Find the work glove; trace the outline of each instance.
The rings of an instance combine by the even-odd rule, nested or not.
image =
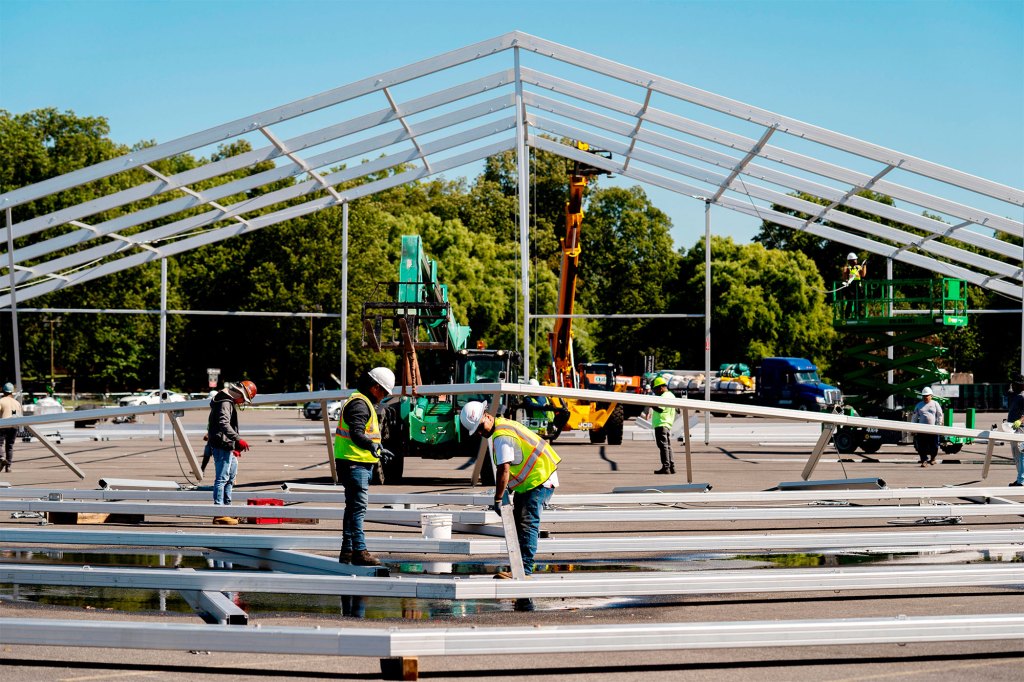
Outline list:
[[[238,450],[243,452],[249,450],[250,448],[248,444],[245,440],[239,439],[238,442]]]
[[[373,454],[379,461],[382,466],[386,465],[395,458],[395,454],[379,444],[374,444]]]
[[[238,450],[232,450],[232,455],[238,458],[242,458],[242,453]]]
[[[1018,430],[1021,428],[1022,420],[1020,419],[1016,419],[1012,424],[1014,430]]]
[[[501,517],[502,509],[502,500],[498,499],[493,502],[491,509],[497,514]]]

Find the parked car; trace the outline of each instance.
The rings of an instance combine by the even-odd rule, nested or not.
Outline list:
[[[123,407],[128,406],[137,406],[154,404],[158,404],[162,402],[183,402],[187,399],[185,395],[170,390],[162,392],[158,389],[154,389],[141,394],[123,397],[119,401],[119,406]]]
[[[306,418],[312,420],[322,420],[321,405],[320,401],[310,401],[304,405],[303,412]],[[337,421],[340,417],[341,410],[343,406],[343,401],[331,401],[327,403],[328,416],[330,420]]]

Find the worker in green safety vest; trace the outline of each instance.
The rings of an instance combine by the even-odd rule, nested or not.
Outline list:
[[[676,474],[671,447],[671,432],[676,416],[676,407],[664,405],[651,405],[650,410],[650,421],[655,433],[655,439],[660,452],[661,468],[653,472],[657,474]],[[653,380],[651,385],[653,393],[657,396],[675,397],[668,389],[667,381],[659,376]]]
[[[534,570],[534,560],[539,532],[541,511],[548,502],[558,484],[557,469],[560,458],[549,443],[517,421],[494,416],[486,412],[486,403],[471,400],[461,409],[460,422],[470,435],[479,435],[487,439],[495,469],[494,510],[500,515],[505,491],[513,492],[512,501],[515,522],[525,573],[528,577]],[[500,572],[494,577],[511,578],[511,573]]]
[[[387,367],[377,367],[364,374],[360,379],[356,391],[348,399],[343,407],[335,435],[334,454],[339,481],[344,487],[346,504],[343,519],[343,538],[338,562],[363,566],[377,566],[381,562],[367,551],[363,527],[363,522],[368,504],[368,490],[374,465],[384,466],[394,455],[381,445],[381,432],[376,408],[383,399],[391,394],[395,384],[395,374]]]

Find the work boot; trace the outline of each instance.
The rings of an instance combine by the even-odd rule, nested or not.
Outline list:
[[[339,553],[338,562],[344,564],[352,564],[352,551],[348,549],[342,549]]]
[[[666,466],[664,466],[658,470],[654,470],[654,474],[658,474],[660,475],[673,473],[670,467]]]
[[[221,516],[213,519],[213,524],[218,525],[237,525],[239,522],[237,518],[226,516]]]
[[[4,459],[5,460],[0,460],[0,472],[4,472],[5,468],[8,473],[10,470],[10,463],[8,460]]]
[[[669,466],[669,471],[672,475],[676,473],[676,469],[674,463],[670,463]]]
[[[353,551],[351,556],[352,558],[351,564],[359,566],[378,566],[382,563],[366,550]]]

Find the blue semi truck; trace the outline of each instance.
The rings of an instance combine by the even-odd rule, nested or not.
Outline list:
[[[763,359],[755,372],[755,380],[723,373],[712,380],[710,399],[714,401],[812,411],[832,411],[842,406],[842,393],[839,389],[822,382],[815,364],[805,358],[791,357],[772,357]],[[675,390],[682,398],[703,399],[705,394],[703,385],[694,380]]]

